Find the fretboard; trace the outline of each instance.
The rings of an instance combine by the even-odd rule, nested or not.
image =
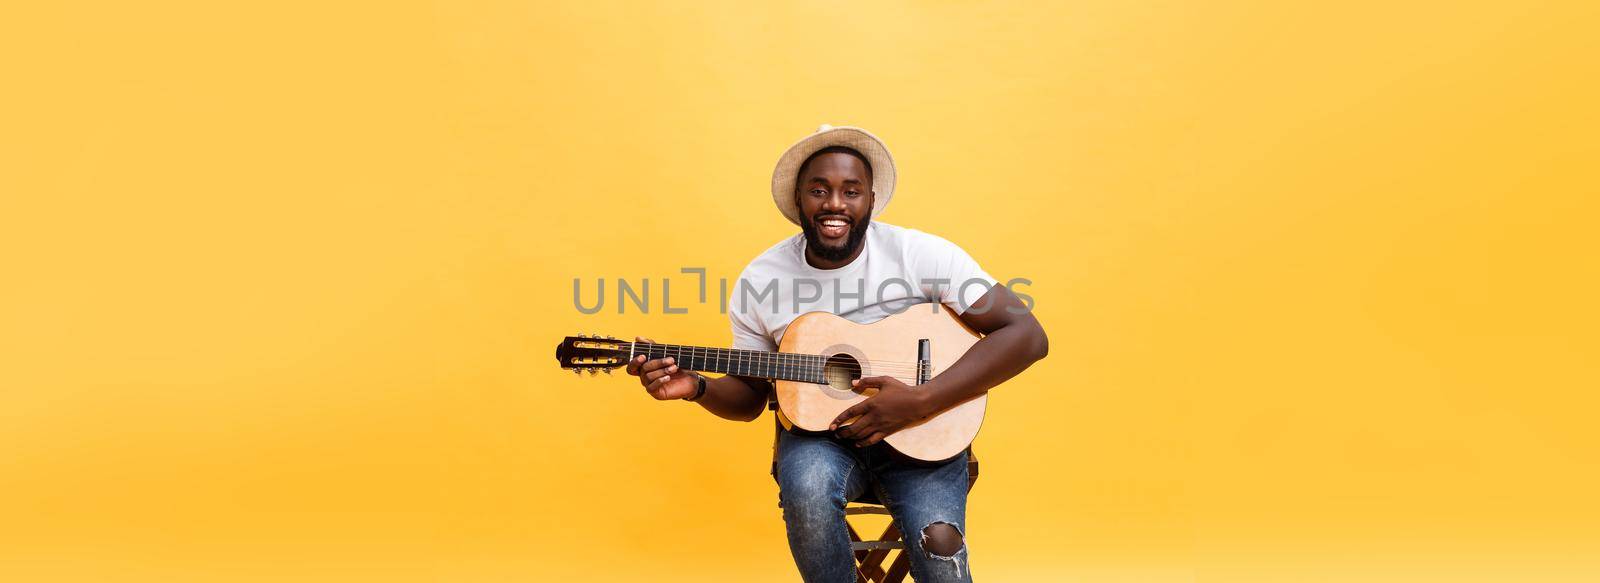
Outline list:
[[[629,343],[633,356],[644,355],[649,359],[673,357],[680,368],[696,371],[821,384],[826,383],[824,372],[825,360],[822,356],[760,351],[648,343]]]

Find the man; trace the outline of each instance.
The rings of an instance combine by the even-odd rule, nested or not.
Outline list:
[[[1013,293],[990,277],[960,247],[931,234],[872,221],[892,198],[896,174],[892,157],[878,138],[860,128],[824,126],[783,153],[773,176],[773,197],[781,212],[803,230],[760,254],[742,273],[729,305],[735,348],[774,351],[790,321],[809,311],[826,311],[865,324],[925,302],[944,302],[969,327],[985,335],[949,368],[915,389],[892,377],[867,377],[855,382],[879,392],[841,413],[823,436],[780,430],[775,469],[791,551],[804,580],[809,583],[850,583],[857,578],[845,521],[844,505],[873,488],[904,530],[912,575],[918,582],[972,581],[964,538],[968,453],[934,465],[905,458],[880,441],[903,427],[982,394],[1030,366],[1047,353],[1047,337],[1036,319]],[[627,366],[655,399],[689,399],[722,418],[749,421],[761,416],[773,388],[768,380],[735,376],[710,379],[678,367],[673,358],[647,360],[641,355]]]

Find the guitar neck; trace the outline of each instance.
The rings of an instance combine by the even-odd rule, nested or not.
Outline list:
[[[822,356],[760,351],[636,342],[629,342],[630,358],[645,354],[647,359],[674,358],[680,368],[694,371],[709,372],[750,377],[822,384],[827,382],[824,373],[825,360]]]

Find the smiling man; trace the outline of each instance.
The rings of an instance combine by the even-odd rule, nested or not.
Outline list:
[[[877,388],[877,393],[841,413],[826,434],[801,432],[781,418],[775,468],[791,551],[804,581],[811,583],[849,583],[857,580],[844,511],[846,504],[871,490],[886,505],[904,531],[913,578],[922,583],[972,580],[965,534],[968,452],[938,463],[919,462],[898,454],[881,440],[901,429],[982,394],[1046,356],[1047,338],[1041,326],[1017,296],[984,272],[966,252],[949,241],[927,233],[873,221],[894,196],[895,163],[881,140],[860,128],[826,126],[790,147],[781,157],[773,176],[773,198],[780,211],[803,231],[766,250],[744,269],[729,305],[735,348],[775,352],[789,323],[806,312],[826,311],[864,325],[929,301],[945,304],[982,337],[950,367],[915,389],[889,376],[859,379],[860,388]],[[731,375],[713,379],[680,368],[672,358],[648,360],[640,355],[627,367],[656,399],[689,399],[722,418],[752,421],[763,412],[774,388],[769,380]]]

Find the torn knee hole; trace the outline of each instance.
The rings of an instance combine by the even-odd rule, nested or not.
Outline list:
[[[922,536],[921,541],[923,550],[933,555],[948,557],[955,555],[962,547],[963,538],[959,530],[949,523],[940,522],[931,524],[922,530]]]

